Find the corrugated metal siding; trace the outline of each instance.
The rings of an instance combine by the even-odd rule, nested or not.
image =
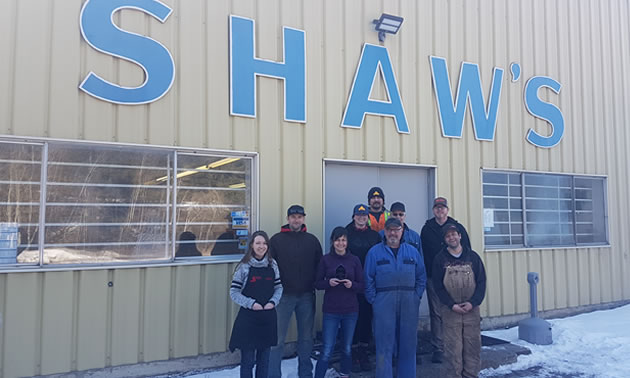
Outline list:
[[[235,264],[214,264],[208,265],[130,269],[9,274],[0,274],[0,309],[3,321],[1,331],[2,377],[28,376],[160,360],[225,351],[237,309],[227,294]]]
[[[628,115],[630,52],[627,42],[629,7],[626,1],[516,1],[488,0],[414,1],[273,1],[165,1],[174,11],[165,25],[139,12],[123,11],[114,18],[123,29],[150,35],[169,48],[177,65],[173,89],[155,104],[119,107],[80,93],[77,86],[90,70],[123,85],[136,85],[143,79],[139,67],[97,52],[82,41],[77,24],[82,0],[65,1],[9,0],[0,16],[0,109],[0,134],[257,151],[260,155],[260,227],[273,233],[284,220],[286,206],[298,202],[307,207],[309,229],[322,239],[322,158],[329,158],[437,165],[437,192],[450,198],[452,214],[469,228],[475,250],[483,251],[481,168],[494,168],[607,175],[611,247],[489,252],[482,253],[488,271],[489,287],[483,307],[484,317],[528,312],[527,271],[541,272],[539,309],[546,310],[630,299],[628,170],[630,134],[627,130]],[[226,296],[233,264],[165,268],[10,274],[0,274],[0,359],[3,377],[51,373],[225,351],[236,309]],[[228,14],[256,19],[256,56],[274,60],[282,59],[282,25],[306,30],[308,121],[305,125],[283,121],[283,81],[258,78],[256,119],[229,116]],[[447,58],[451,82],[457,80],[461,61],[478,63],[487,94],[494,65],[506,69],[494,143],[476,141],[467,115],[462,140],[441,137],[429,67],[430,54]],[[361,130],[339,128],[364,41],[379,44],[370,22],[384,12],[405,17],[400,34],[386,38],[412,134],[397,134],[391,118],[367,116]],[[535,148],[524,140],[529,127],[547,134],[548,125],[528,114],[522,101],[525,80],[534,75],[548,75],[563,84],[560,95],[542,94],[562,110],[567,125],[563,141],[552,149]],[[509,64],[519,61],[523,75],[517,83],[510,82]],[[385,91],[378,85],[373,95],[382,99]]]

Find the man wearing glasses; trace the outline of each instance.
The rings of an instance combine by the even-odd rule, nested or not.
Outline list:
[[[385,240],[370,249],[365,261],[365,295],[368,302],[372,304],[374,311],[374,335],[376,347],[376,377],[393,377],[392,366],[392,358],[394,350],[398,350],[397,377],[416,377],[416,367],[417,328],[419,305],[426,282],[424,262],[418,250],[402,240],[403,225],[398,218],[389,218],[385,224]]]
[[[405,205],[400,202],[394,202],[390,208],[390,212],[391,216],[399,220],[403,226],[403,230],[402,241],[415,247],[419,252],[421,257],[423,257],[422,247],[420,234],[413,230],[409,228],[405,222],[406,216]],[[383,229],[379,233],[382,239],[385,235]]]

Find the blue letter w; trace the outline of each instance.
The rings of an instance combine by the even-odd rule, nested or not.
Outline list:
[[[502,85],[503,69],[494,67],[489,103],[486,110],[478,65],[472,63],[462,62],[455,104],[452,99],[450,82],[445,58],[431,56],[430,60],[434,87],[443,137],[461,138],[467,100],[470,104],[475,138],[479,140],[493,141],[495,132],[497,116]]]

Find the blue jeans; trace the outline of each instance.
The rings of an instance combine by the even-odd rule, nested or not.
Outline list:
[[[252,369],[255,363],[256,367],[256,378],[267,378],[269,361],[270,348],[256,349],[241,349],[241,354],[240,377],[243,378],[248,378],[252,377]]]
[[[323,378],[327,371],[331,355],[335,345],[338,331],[341,327],[341,354],[340,373],[343,375],[349,375],[351,370],[352,360],[351,348],[354,332],[358,317],[358,312],[343,314],[323,313],[322,331],[323,347],[322,353],[317,363],[315,371],[315,378]]]
[[[295,312],[297,324],[298,342],[298,376],[301,378],[311,378],[313,367],[310,356],[312,351],[313,343],[313,330],[315,310],[315,296],[314,291],[295,295],[283,295],[276,309],[278,322],[278,345],[271,348],[269,363],[269,378],[281,378],[281,364],[284,352],[284,345],[288,329],[293,312]]]

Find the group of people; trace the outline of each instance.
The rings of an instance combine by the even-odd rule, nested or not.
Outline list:
[[[241,349],[240,377],[250,377],[255,364],[256,377],[280,378],[284,344],[291,318],[295,312],[297,335],[298,377],[313,377],[313,366],[311,360],[315,311],[315,290],[323,290],[322,350],[315,368],[315,378],[325,377],[338,336],[341,354],[339,373],[341,377],[348,377],[351,371],[374,370],[376,377],[393,377],[395,359],[397,377],[416,377],[417,330],[420,300],[426,288],[429,303],[433,351],[432,362],[443,363],[443,375],[447,377],[475,377],[479,374],[481,342],[479,306],[485,297],[486,279],[484,266],[478,254],[471,249],[469,236],[464,227],[448,215],[448,201],[443,197],[435,198],[433,205],[433,218],[427,220],[419,235],[405,223],[406,211],[404,203],[396,202],[386,209],[385,196],[381,188],[375,187],[368,192],[368,205],[360,204],[354,206],[351,223],[333,229],[330,238],[330,251],[324,255],[319,240],[307,231],[305,223],[306,213],[301,205],[292,205],[287,211],[287,223],[270,240],[264,230],[252,233],[246,253],[235,271],[229,295],[241,307],[235,321],[230,342],[230,350]],[[376,367],[372,366],[369,354],[371,342],[376,348]]]

